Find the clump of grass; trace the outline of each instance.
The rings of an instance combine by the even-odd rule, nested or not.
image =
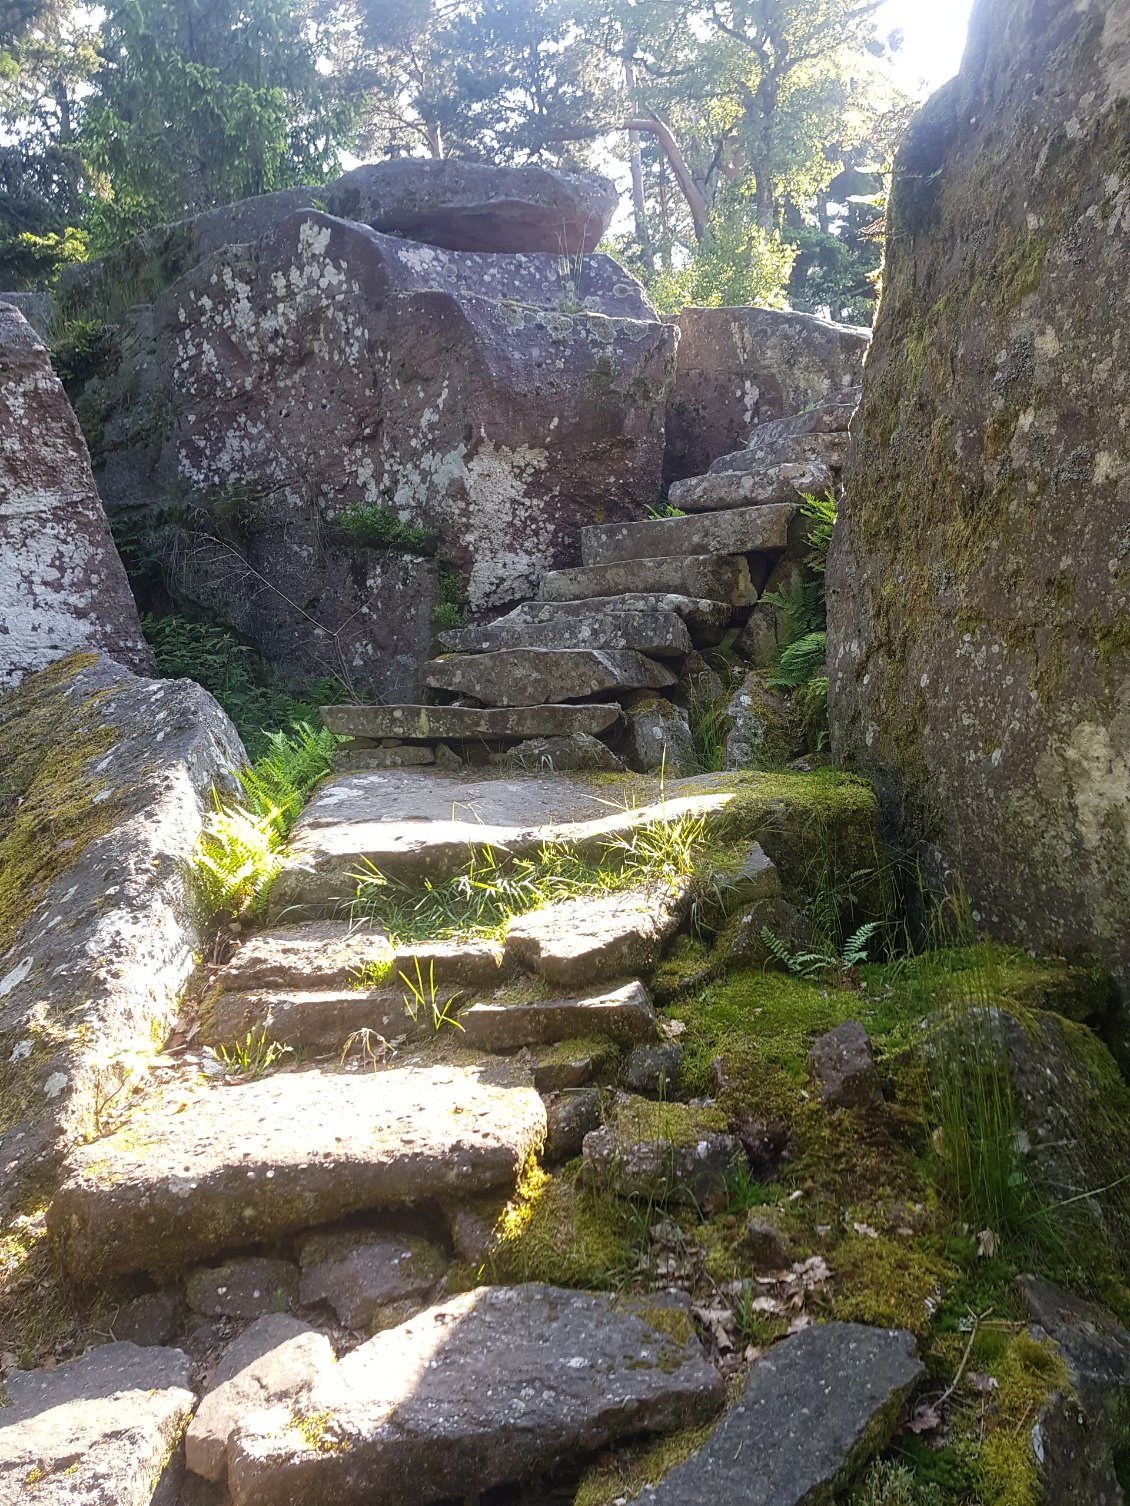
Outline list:
[[[427,555],[434,555],[439,541],[439,533],[437,529],[410,524],[403,520],[388,506],[358,504],[343,511],[332,520],[334,528],[356,546]]]
[[[357,888],[352,917],[366,920],[386,931],[395,944],[468,936],[488,938],[501,936],[514,919],[551,903],[647,886],[672,886],[693,871],[695,853],[705,834],[705,818],[687,813],[673,819],[642,822],[627,831],[602,838],[592,849],[565,842],[545,843],[533,857],[512,858],[488,846],[473,850],[464,869],[451,877],[416,888],[388,877],[370,863],[355,876]]]
[[[438,572],[436,604],[433,613],[433,624],[440,629],[457,629],[463,625],[466,617],[466,604],[464,584],[458,572],[448,566],[442,566]]]
[[[438,1033],[445,1024],[463,1032],[464,1027],[452,1013],[454,1000],[450,996],[441,1000],[437,990],[434,973],[434,961],[429,963],[428,981],[423,979],[420,961],[415,958],[415,980],[402,971],[399,975],[407,990],[404,1000],[406,1009],[413,1023],[417,1022],[422,1011],[431,1017],[433,1029]]]
[[[250,1031],[242,1042],[216,1046],[212,1053],[218,1061],[222,1063],[228,1075],[255,1079],[261,1076],[286,1055],[291,1054],[292,1048],[267,1038],[265,1028],[257,1031]]]

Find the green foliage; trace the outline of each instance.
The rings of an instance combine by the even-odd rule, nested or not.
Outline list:
[[[431,1018],[434,1031],[438,1033],[446,1025],[460,1031],[465,1029],[452,1012],[453,997],[441,998],[436,987],[434,972],[434,960],[429,962],[427,982],[423,977],[419,958],[414,959],[415,979],[402,971],[399,975],[408,991],[405,997],[405,1007],[414,1024],[419,1018],[421,1011]]]
[[[776,609],[780,615],[779,637],[787,644],[811,633],[823,630],[825,625],[824,587],[821,580],[805,580],[800,574],[793,574],[786,592],[768,591],[761,596],[761,603]]]
[[[441,566],[438,574],[437,589],[437,599],[433,614],[433,622],[436,627],[442,629],[457,629],[464,624],[466,612],[464,584],[462,578],[456,570],[446,566]]]
[[[826,653],[826,631],[822,629],[807,632],[786,645],[782,651],[768,683],[774,687],[796,689],[807,685],[824,665]]]
[[[800,508],[802,515],[811,520],[812,524],[807,535],[809,549],[804,561],[810,570],[821,576],[826,573],[827,559],[836,518],[837,508],[834,496],[830,493],[820,496],[805,493]]]
[[[84,232],[73,226],[66,226],[62,230],[39,233],[24,231],[6,237],[0,231],[0,282],[14,290],[53,286],[62,268],[86,260],[88,255],[88,238]]]
[[[363,505],[359,504],[343,511],[332,519],[332,527],[356,546],[434,556],[439,540],[438,530],[406,523],[390,508],[379,505]]]
[[[291,1054],[292,1048],[267,1039],[266,1030],[250,1031],[243,1041],[215,1047],[211,1053],[224,1067],[229,1076],[242,1077],[254,1080],[276,1065],[285,1055]]]
[[[841,981],[869,960],[870,943],[883,929],[882,921],[869,921],[858,927],[845,941],[838,954],[817,950],[793,951],[767,927],[762,928],[759,935],[771,957],[793,975],[807,980],[828,979]]]
[[[921,1482],[907,1465],[897,1461],[883,1460],[874,1463],[870,1468],[857,1495],[852,1498],[860,1506],[947,1506],[940,1487],[934,1482]]]
[[[685,267],[660,271],[646,277],[648,293],[660,314],[676,314],[689,305],[786,307],[785,293],[795,253],[777,232],[768,232],[749,222],[744,204],[720,208],[712,218],[705,238],[696,245],[691,259]]]
[[[54,370],[65,386],[77,388],[93,377],[112,371],[117,366],[120,356],[116,331],[99,320],[60,320],[53,332],[49,349]]]

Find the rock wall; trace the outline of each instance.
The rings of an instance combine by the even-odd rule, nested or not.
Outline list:
[[[531,595],[545,570],[577,561],[583,524],[636,516],[660,486],[666,401],[674,373],[676,331],[658,320],[637,283],[608,258],[451,251],[400,238],[269,195],[236,215],[254,239],[217,249],[215,224],[161,237],[147,286],[176,269],[175,279],[121,320],[117,369],[87,383],[75,405],[97,443],[99,484],[108,510],[174,523],[165,565],[175,594],[228,621],[294,678],[332,672],[387,699],[412,699],[432,643],[437,564],[423,553],[358,547],[338,523],[358,507],[383,507],[409,526],[433,531],[437,556],[457,574],[470,612],[500,608]],[[123,277],[124,263],[70,285],[71,306],[95,307],[106,276]],[[481,210],[509,202],[485,192],[450,213],[470,215],[480,239],[494,222]],[[377,190],[362,183],[378,213]]]
[[[744,447],[757,426],[835,399],[858,385],[870,337],[868,330],[834,324],[810,315],[755,308],[720,308],[688,307],[676,318],[680,333],[676,377],[667,412],[667,444],[663,477],[668,483],[705,472],[719,458]]]
[[[81,653],[58,662],[0,698],[0,1218],[49,1173],[57,1154],[68,1144],[95,1137],[109,1105],[120,1100],[121,1071],[152,1051],[170,1023],[207,928],[186,882],[186,867],[216,786],[230,785],[244,753],[236,732],[213,698],[192,681],[153,681],[136,677],[105,657]]]
[[[152,664],[126,577],[109,532],[83,437],[40,338],[16,307],[0,302],[0,604],[0,691],[19,682],[24,676],[77,649],[103,650],[124,665],[143,670]]]
[[[949,864],[960,868],[978,919],[1005,935],[1042,948],[1092,952],[1130,982],[1130,441],[1125,395],[1130,365],[1130,23],[1121,0],[977,0],[963,70],[915,118],[896,165],[883,298],[846,475],[846,494],[828,573],[833,746],[840,763],[874,776],[904,839],[924,856],[928,875]]]

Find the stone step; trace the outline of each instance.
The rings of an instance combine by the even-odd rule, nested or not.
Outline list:
[[[462,1194],[511,1184],[546,1132],[545,1107],[519,1063],[496,1058],[486,1065],[413,1067],[355,1073],[313,1069],[279,1072],[242,1084],[194,1084],[159,1091],[135,1111],[119,1131],[73,1151],[46,1218],[66,1270],[82,1285],[137,1270],[160,1274],[251,1244],[271,1240],[363,1210],[417,1204],[457,1188]]]
[[[404,770],[336,777],[319,787],[291,834],[284,864],[270,891],[270,914],[289,922],[348,914],[358,891],[358,873],[373,868],[386,877],[413,885],[463,872],[472,856],[486,848],[518,857],[533,854],[546,843],[566,841],[599,855],[603,843],[640,825],[675,819],[691,813],[721,820],[733,794],[713,778],[706,789],[696,781],[668,781],[664,793],[656,782],[652,802],[620,806],[608,784],[588,785],[583,776],[573,779],[539,774],[488,778]]]
[[[668,494],[671,505],[689,513],[709,512],[795,502],[805,494],[824,494],[833,488],[834,480],[831,470],[824,464],[786,464],[776,466],[712,472],[673,483]]]
[[[363,1344],[330,1366],[306,1392],[299,1408],[282,1406],[247,1417],[228,1442],[228,1486],[233,1506],[278,1506],[282,1502],[321,1506],[420,1506],[436,1501],[471,1500],[497,1486],[532,1479],[568,1455],[599,1450],[619,1436],[694,1426],[721,1406],[724,1383],[704,1357],[690,1318],[688,1298],[664,1294],[638,1300],[528,1284],[482,1288],[455,1296]]]
[[[411,996],[408,986],[373,989],[359,988],[221,993],[211,996],[202,1008],[200,1039],[205,1044],[219,1047],[242,1043],[250,1034],[285,1047],[340,1051],[354,1034],[365,1030],[388,1041],[414,1037],[432,1030],[433,1022],[429,1006],[421,1010],[415,1019],[409,1011]],[[434,996],[437,1008],[451,1010],[464,996],[448,987],[437,987]],[[421,979],[430,996],[427,972]]]
[[[576,700],[638,689],[661,689],[673,685],[677,678],[669,669],[639,653],[629,651],[516,649],[507,652],[455,656],[425,664],[422,675],[424,686],[458,695],[468,695],[493,706],[528,706]]]
[[[829,435],[839,439],[847,433],[861,395],[861,388],[847,390],[835,399],[800,414],[788,416],[759,425],[752,432],[743,451],[735,452],[748,454],[753,464],[770,464],[779,456],[784,459],[784,449],[790,441],[811,436]],[[718,461],[711,465],[710,470],[728,468]]]
[[[771,448],[763,442],[720,457],[710,465],[708,474],[713,475],[726,472],[746,472],[763,474],[779,466],[820,467],[832,472],[843,468],[849,437],[846,432],[835,433],[804,433],[780,439]],[[802,488],[814,491],[818,488]]]
[[[907,1331],[835,1322],[803,1329],[770,1349],[752,1368],[740,1398],[701,1448],[637,1498],[648,1506],[712,1506],[740,1502],[745,1506],[800,1506],[818,1500],[831,1500],[888,1441],[901,1403],[924,1374],[912,1336]]]
[[[539,622],[502,620],[480,627],[462,629],[439,634],[440,642],[453,653],[478,654],[523,649],[571,650],[575,649],[630,650],[660,658],[679,657],[690,652],[691,642],[686,625],[675,612],[660,610],[637,611],[617,610],[579,614]]]
[[[418,964],[422,977],[443,985],[488,985],[499,978],[503,961],[502,943],[482,940],[436,941],[417,944],[393,944],[383,931],[346,922],[324,921],[301,924],[282,930],[261,932],[250,937],[212,980],[214,992],[232,993],[292,989],[342,989],[360,982],[366,970],[376,970],[372,975],[396,982],[403,973],[414,980]]]
[[[73,1362],[50,1369],[11,1372],[5,1379],[7,1405],[0,1407],[0,1502],[5,1506],[62,1506],[145,1506],[176,1500],[181,1474],[178,1444],[195,1406],[191,1361],[181,1350],[116,1342],[101,1345]]]
[[[613,730],[623,715],[619,703],[579,705],[545,705],[479,708],[459,706],[411,706],[337,705],[320,708],[324,725],[337,735],[377,740],[398,739],[407,742],[430,742],[474,740],[521,741],[537,737],[570,736],[577,732],[595,735]]]
[[[752,605],[758,599],[742,549],[738,554],[721,552],[697,555],[682,549],[674,535],[657,535],[660,549],[669,543],[676,553],[651,557],[626,556],[611,563],[599,563],[550,572],[540,579],[539,600],[544,603],[566,602],[644,592],[672,593],[690,597],[702,597],[736,606]],[[631,526],[666,527],[668,520],[652,524]]]
[[[795,505],[740,507],[729,511],[634,523],[603,525],[582,529],[582,556],[588,566],[605,568],[620,562],[646,560],[654,554],[683,553],[691,556],[780,552],[803,536],[804,519]],[[736,477],[709,478],[724,484]]]
[[[533,971],[555,985],[580,988],[611,978],[650,973],[658,963],[664,945],[676,933],[689,907],[691,888],[689,880],[672,887],[665,886],[582,897],[551,904],[523,916],[510,924],[504,944],[508,964]]]
[[[694,642],[707,645],[715,643],[721,638],[733,612],[729,602],[657,592],[629,592],[621,595],[568,601],[542,601],[522,603],[494,622],[495,627],[513,623],[546,624],[569,618],[586,617],[591,613],[642,612],[659,611],[675,613],[684,621]]]
[[[608,1037],[621,1042],[651,1041],[658,1038],[658,1023],[644,985],[637,979],[614,991],[590,997],[502,1004],[475,1003],[462,1012],[459,1019],[468,1043],[489,1051],[548,1044],[588,1037]]]

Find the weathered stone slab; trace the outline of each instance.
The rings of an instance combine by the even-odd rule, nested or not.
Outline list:
[[[186,1278],[185,1289],[188,1304],[194,1311],[206,1316],[251,1320],[277,1310],[280,1304],[285,1311],[297,1300],[299,1272],[291,1261],[262,1256],[233,1257],[217,1266],[201,1266],[190,1272]]]
[[[419,767],[432,765],[437,761],[433,748],[419,744],[406,743],[394,748],[341,745],[334,750],[332,759],[334,771],[343,773],[406,767]]]
[[[858,403],[860,389],[852,388],[839,395],[843,400],[821,404],[804,412],[763,423],[754,428],[744,448],[720,457],[710,464],[710,472],[756,468],[788,459],[822,459],[834,468],[843,462],[826,458],[828,452],[793,449],[810,441],[830,441],[838,446],[843,443]]]
[[[0,764],[5,795],[0,801],[0,862],[4,893],[0,909],[0,1203],[0,1215],[21,1197],[26,1178],[45,1180],[68,1141],[88,1138],[97,1131],[96,1105],[119,1088],[119,1064],[169,1028],[204,941],[207,920],[185,882],[185,865],[212,805],[212,789],[229,790],[244,754],[236,731],[210,695],[191,681],[159,682],[140,679],[105,658],[73,657],[31,677],[0,701]]]
[[[556,1043],[534,1052],[533,1070],[535,1087],[543,1094],[560,1092],[585,1086],[600,1074],[613,1069],[620,1058],[620,1046],[615,1042],[605,1037],[596,1039],[579,1039]]]
[[[687,710],[661,698],[655,698],[630,707],[626,712],[626,730],[624,740],[624,757],[629,767],[640,772],[653,773],[663,772],[665,776],[678,778],[692,773],[697,765],[695,744]]]
[[[735,501],[732,511],[631,523],[602,525],[585,529],[582,534],[582,556],[587,566],[608,566],[623,561],[645,561],[657,556],[702,556],[781,551],[794,541],[800,516],[796,506],[784,504],[750,507]]]
[[[834,483],[833,472],[841,470],[847,454],[848,433],[816,433],[798,434],[781,440],[770,449],[756,430],[749,447],[719,458],[710,467],[709,475],[747,473],[762,477],[781,474],[781,468],[786,468],[786,474],[795,468],[804,469],[815,467],[828,473],[829,483]],[[690,485],[693,478],[674,484],[680,488]],[[816,487],[797,487],[804,491],[816,491]]]
[[[200,1039],[206,1044],[227,1046],[244,1041],[249,1032],[284,1046],[340,1050],[355,1032],[368,1031],[389,1040],[411,1036],[430,1027],[430,1019],[412,1020],[406,1004],[407,990],[393,974],[388,985],[377,988],[342,987],[334,990],[308,991],[302,990],[225,993],[210,997],[201,1013]],[[437,1003],[448,1004],[459,997],[458,990],[437,986]],[[421,966],[425,984],[428,980],[426,962]]]
[[[763,468],[719,471],[673,483],[669,495],[670,504],[686,512],[697,513],[797,502],[803,494],[826,494],[835,486],[832,472],[826,465],[785,463],[769,469]]]
[[[1042,1278],[1028,1274],[1017,1277],[1017,1287],[1033,1321],[1058,1345],[1078,1380],[1103,1392],[1130,1390],[1130,1331],[1107,1311]]]
[[[570,737],[530,739],[490,755],[491,764],[514,771],[537,772],[625,772],[625,765],[606,744],[588,734],[574,734]]]
[[[0,692],[19,683],[25,676],[74,651],[103,652],[126,667],[144,674],[152,669],[152,655],[142,635],[136,606],[111,536],[92,473],[85,440],[43,342],[16,308],[0,301],[0,600],[4,603],[0,647]]]
[[[685,1426],[709,1415],[722,1398],[722,1381],[702,1355],[684,1299],[654,1298],[637,1308],[608,1296],[530,1285],[477,1289],[441,1304],[359,1347],[326,1372],[304,1399],[298,1417],[284,1407],[248,1420],[230,1445],[229,1485],[234,1506],[269,1506],[301,1501],[306,1506],[408,1506],[464,1497],[534,1475],[571,1453],[596,1450],[618,1435]]]
[[[411,1067],[359,1074],[315,1070],[270,1076],[238,1086],[195,1086],[137,1109],[123,1130],[72,1152],[68,1178],[49,1207],[48,1224],[71,1275],[83,1282],[135,1270],[168,1270],[254,1241],[267,1240],[365,1209],[416,1203],[443,1192],[480,1190],[509,1182],[545,1133],[542,1102],[518,1066],[497,1059],[478,1067]]]
[[[74,1361],[51,1370],[16,1371],[5,1382],[11,1405],[0,1409],[0,1506],[28,1506],[29,1500],[47,1506],[145,1506],[174,1499],[182,1470],[179,1440],[194,1405],[190,1361],[181,1351],[111,1342]]]
[[[547,1134],[542,1160],[548,1165],[572,1159],[581,1153],[585,1136],[599,1128],[601,1123],[601,1094],[594,1088],[584,1088],[579,1090],[561,1092],[546,1099],[547,1123]]]
[[[902,1402],[924,1373],[910,1333],[836,1322],[807,1328],[776,1345],[753,1366],[741,1398],[723,1419],[706,1444],[656,1486],[647,1488],[639,1499],[654,1506],[717,1506],[739,1501],[745,1506],[796,1506],[831,1497],[837,1485],[843,1484],[886,1444]]]
[[[366,966],[387,966],[395,955],[392,943],[384,932],[361,925],[330,921],[301,924],[285,930],[256,933],[243,942],[229,962],[217,972],[213,980],[216,991],[230,993],[302,987],[310,989],[341,988],[358,979]]]
[[[544,603],[572,601],[642,592],[671,593],[687,597],[704,597],[734,606],[749,605],[757,600],[757,592],[752,583],[747,562],[743,559],[722,554],[689,557],[678,553],[674,556],[645,558],[631,556],[613,563],[556,570],[543,575],[539,587],[539,600]],[[676,535],[658,535],[674,543]],[[651,526],[666,526],[667,519]]]
[[[324,191],[330,213],[370,225],[373,229],[457,251],[500,253],[542,252],[573,258],[593,250],[605,232],[620,200],[615,185],[607,178],[534,166],[494,167],[456,159],[437,160],[408,157],[362,165],[350,171]]]
[[[220,1481],[226,1475],[228,1439],[244,1419],[263,1409],[297,1400],[335,1358],[329,1339],[289,1314],[271,1314],[256,1321],[226,1348],[185,1436],[185,1459],[188,1470],[209,1480]]]
[[[512,624],[551,624],[567,618],[586,617],[594,613],[604,614],[654,612],[675,613],[684,621],[694,642],[708,645],[718,641],[729,622],[732,610],[729,602],[669,593],[638,591],[612,596],[569,601],[529,601],[521,604],[493,623],[494,628]]]
[[[656,781],[650,803],[618,805],[614,783],[589,786],[581,776],[530,775],[488,779],[399,771],[336,778],[320,787],[292,832],[287,862],[271,889],[271,913],[293,919],[347,910],[356,897],[357,875],[368,863],[387,876],[413,882],[449,875],[465,869],[472,855],[487,847],[517,855],[534,853],[547,842],[570,842],[599,856],[605,843],[641,824],[672,820],[691,813],[721,817],[734,792],[713,781],[705,788],[689,780],[685,786],[668,783],[664,792]]]
[[[301,1246],[301,1301],[307,1306],[326,1301],[346,1328],[371,1328],[389,1310],[408,1300],[425,1298],[435,1290],[447,1267],[447,1258],[435,1244],[418,1236],[406,1234],[382,1235],[367,1231],[335,1231],[310,1235]]]
[[[428,687],[474,698],[495,706],[524,706],[553,703],[637,689],[662,688],[674,684],[676,677],[668,668],[639,653],[620,650],[573,649],[569,650],[514,649],[507,652],[457,656],[432,662],[424,667],[423,682]]]
[[[619,704],[521,706],[504,708],[475,708],[459,706],[407,706],[342,705],[322,707],[323,724],[338,735],[375,739],[398,738],[408,741],[436,741],[474,739],[520,741],[535,737],[569,736],[575,733],[598,734],[614,728],[622,715]]]
[[[587,1037],[607,1036],[624,1041],[654,1040],[658,1033],[657,1021],[644,986],[636,980],[608,993],[586,998],[532,1002],[524,1004],[473,1004],[459,1015],[467,1041],[488,1050],[500,1050]]]
[[[637,1045],[630,1051],[624,1064],[622,1079],[623,1085],[628,1092],[644,1096],[677,1097],[683,1061],[683,1049],[673,1041]]]
[[[621,1195],[659,1201],[702,1203],[725,1186],[735,1158],[741,1155],[741,1141],[726,1132],[726,1117],[720,1110],[675,1103],[657,1103],[645,1098],[621,1094],[604,1126],[585,1136],[583,1150],[585,1180],[594,1185],[613,1189]]]
[[[678,316],[680,335],[675,386],[667,409],[665,479],[672,480],[703,473],[717,457],[739,450],[758,426],[832,400],[857,387],[870,338],[868,330],[839,325],[808,315],[753,308],[689,307]]]
[[[582,987],[605,979],[649,973],[657,964],[664,945],[677,930],[689,904],[689,882],[676,889],[661,887],[578,898],[548,905],[513,922],[505,937],[505,954],[511,966],[531,969],[553,983],[569,987]]]
[[[582,649],[631,650],[661,658],[682,656],[690,651],[691,643],[687,628],[679,616],[670,611],[652,610],[637,612],[621,611],[559,617],[542,623],[507,621],[442,633],[438,636],[445,647],[454,652],[477,654],[527,648],[559,650]]]

